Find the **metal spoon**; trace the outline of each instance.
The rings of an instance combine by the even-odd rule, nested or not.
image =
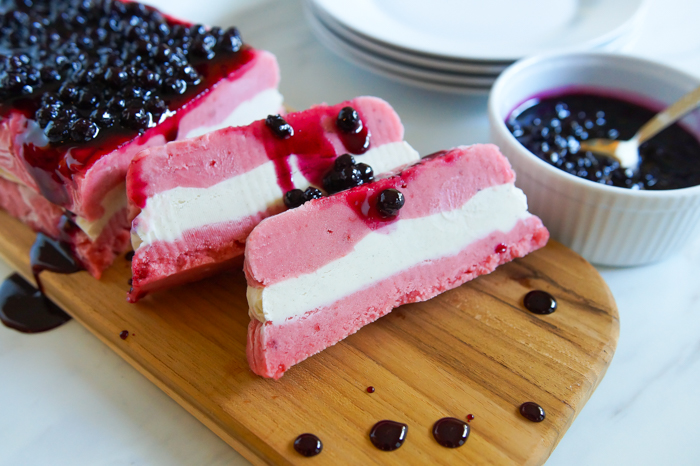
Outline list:
[[[661,112],[656,115],[639,129],[637,133],[628,141],[622,141],[600,138],[580,142],[580,150],[589,151],[616,159],[622,168],[636,170],[640,164],[639,146],[652,137],[681,118],[696,107],[700,102],[700,86],[684,96]]]

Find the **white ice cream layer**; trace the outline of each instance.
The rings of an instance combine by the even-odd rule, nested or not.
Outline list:
[[[159,241],[171,242],[180,239],[187,230],[198,228],[208,225],[242,219],[282,204],[284,193],[278,184],[274,161],[270,161],[247,172],[223,181],[208,188],[177,187],[157,194],[147,199],[146,204],[134,223],[132,230],[132,244],[135,250],[142,245],[147,245]],[[357,157],[357,161],[369,164],[377,174],[393,170],[398,167],[417,161],[419,157],[416,151],[404,141],[387,144],[371,149],[363,155]],[[291,156],[292,180],[296,188],[306,189],[310,184],[300,171],[295,156]]]
[[[286,319],[302,315],[309,311],[321,308],[423,262],[456,255],[470,244],[496,231],[507,232],[513,229],[519,220],[528,218],[527,201],[523,192],[510,183],[487,188],[477,193],[460,208],[419,218],[400,220],[383,229],[371,232],[356,244],[352,252],[312,272],[261,288],[248,287],[247,295],[251,317],[263,322],[283,323]]]
[[[221,123],[211,126],[204,126],[193,129],[187,134],[187,138],[197,137],[222,128],[233,126],[243,126],[271,114],[275,114],[279,113],[283,102],[283,97],[277,89],[268,89],[257,94],[252,99],[243,102]]]

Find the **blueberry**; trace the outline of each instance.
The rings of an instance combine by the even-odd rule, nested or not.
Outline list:
[[[142,131],[153,125],[153,119],[151,113],[142,108],[134,107],[128,107],[122,111],[121,118],[121,124],[126,127],[132,129]]]
[[[54,68],[49,66],[46,66],[41,69],[40,73],[41,77],[41,80],[47,83],[59,82],[61,80],[61,76],[59,72]]]
[[[87,142],[92,140],[97,137],[99,130],[97,125],[89,119],[81,118],[73,122],[70,127],[70,133],[73,140],[77,142]]]
[[[391,188],[382,191],[378,197],[377,204],[377,208],[380,214],[383,218],[394,217],[398,214],[400,209],[405,205],[405,199],[403,193],[397,189]]]
[[[323,196],[322,192],[318,189],[314,187],[308,187],[304,192],[304,196],[307,201],[308,201],[321,198]]]
[[[358,133],[362,130],[363,126],[362,122],[356,110],[348,106],[341,109],[338,115],[336,122],[339,129],[344,132],[351,133]]]
[[[98,126],[102,128],[108,128],[113,126],[116,122],[116,118],[113,112],[107,109],[96,109],[91,113],[90,118],[95,121]]]
[[[238,29],[234,27],[227,29],[223,34],[221,38],[217,42],[217,50],[234,53],[239,51],[243,45]]]
[[[66,83],[59,88],[59,95],[64,102],[72,102],[76,101],[79,95],[78,89],[74,84]]]
[[[292,127],[287,123],[281,115],[270,115],[266,118],[265,123],[268,128],[272,131],[275,136],[281,139],[286,139],[294,135],[294,131]]]
[[[356,168],[360,171],[363,184],[364,183],[369,183],[374,181],[373,169],[369,165],[362,163],[356,164]]]
[[[184,94],[187,89],[187,84],[184,80],[173,77],[170,77],[165,79],[163,84],[165,92],[171,94]]]
[[[338,157],[337,157],[334,163],[334,171],[341,171],[344,167],[352,166],[356,164],[354,157],[350,154],[344,154]]]
[[[284,203],[286,207],[290,209],[298,207],[305,203],[307,200],[305,197],[304,192],[300,189],[293,189],[285,193],[284,198]]]
[[[326,175],[323,179],[323,186],[326,191],[331,194],[355,187],[363,183],[362,174],[356,166],[346,166],[339,171],[333,170]]]
[[[47,125],[45,129],[45,133],[47,137],[51,142],[55,143],[60,142],[68,137],[68,126],[65,121],[57,120],[51,120]]]

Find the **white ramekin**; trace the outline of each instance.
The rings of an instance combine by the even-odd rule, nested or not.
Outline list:
[[[488,105],[492,141],[499,146],[510,161],[517,175],[516,185],[527,194],[530,211],[541,218],[553,237],[574,250],[593,263],[615,266],[631,266],[655,262],[683,249],[687,241],[700,233],[700,186],[664,191],[639,191],[608,186],[573,176],[541,160],[519,143],[507,128],[505,122],[511,111],[532,96],[571,86],[595,87],[625,94],[634,93],[646,101],[669,104],[700,84],[699,79],[669,67],[642,59],[613,54],[595,53],[541,55],[517,62],[502,73],[493,86]],[[700,137],[700,112],[696,111],[683,120],[684,127]]]

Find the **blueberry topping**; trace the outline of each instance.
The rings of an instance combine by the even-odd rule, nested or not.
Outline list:
[[[70,129],[72,139],[77,142],[87,142],[97,137],[99,130],[98,126],[93,122],[88,119],[81,118],[76,120],[71,124]]]
[[[334,163],[334,170],[340,171],[347,167],[350,167],[356,164],[354,157],[350,154],[344,154],[338,157],[337,157]]]
[[[364,163],[359,163],[356,167],[360,172],[363,183],[369,183],[374,181],[374,177],[373,170],[370,166]]]
[[[293,128],[279,115],[270,115],[266,118],[265,123],[268,128],[272,131],[275,136],[281,139],[285,139],[293,136],[294,132]]]
[[[341,109],[338,115],[337,120],[337,125],[340,130],[344,132],[351,133],[357,133],[361,131],[363,127],[362,122],[356,110],[348,106]]]
[[[297,189],[293,189],[285,193],[284,200],[285,205],[289,208],[294,208],[298,207],[307,202],[313,199],[317,199],[323,196],[322,192],[318,189],[313,187],[309,187],[304,191]]]
[[[403,193],[397,189],[391,188],[383,191],[380,194],[377,201],[377,208],[380,214],[385,218],[394,217],[398,214],[400,209],[404,206],[405,200]]]
[[[374,180],[373,171],[369,165],[363,163],[357,164],[353,156],[349,154],[344,154],[336,158],[333,168],[323,179],[323,186],[326,191],[331,194],[339,192]]]
[[[172,22],[151,7],[139,3],[108,0],[8,0],[0,10],[0,104],[7,110],[14,108],[15,101],[21,101],[20,108],[30,111],[53,144],[68,144],[95,139],[100,130],[109,128],[120,133],[131,130],[142,131],[161,119],[171,109],[178,109],[187,99],[182,96],[199,93],[205,72],[214,78],[227,69],[209,65],[210,60],[232,60],[231,54],[244,48],[237,28],[212,28],[209,32],[203,25],[185,26]]]

